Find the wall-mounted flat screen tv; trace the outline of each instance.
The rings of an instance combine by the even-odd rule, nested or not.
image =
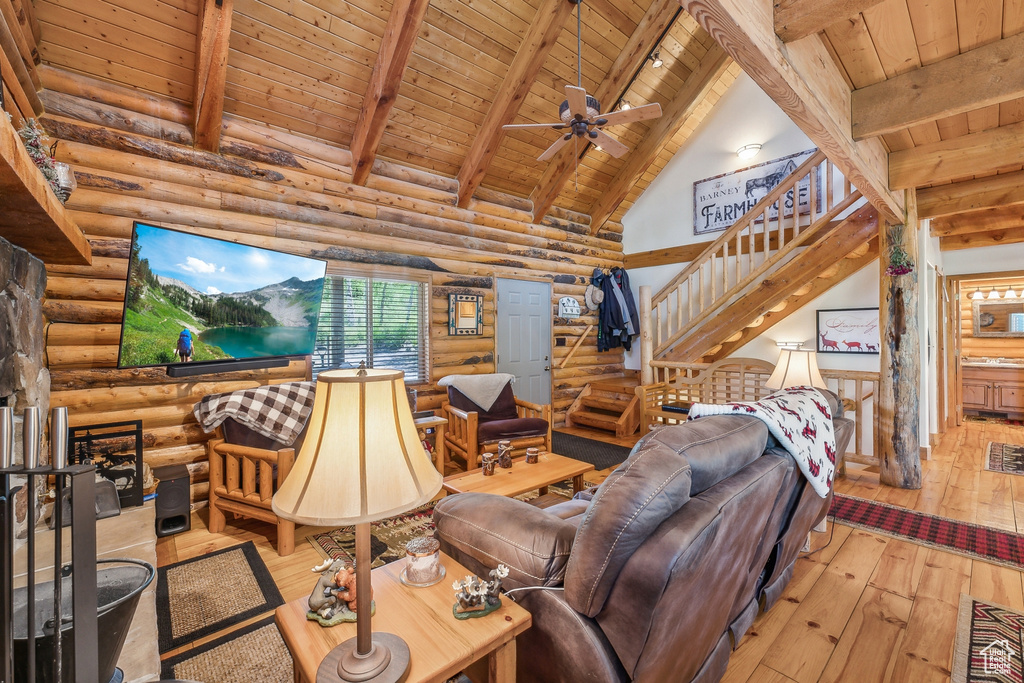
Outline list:
[[[121,368],[275,358],[311,354],[314,347],[327,263],[323,261],[135,222],[131,245],[118,364]]]

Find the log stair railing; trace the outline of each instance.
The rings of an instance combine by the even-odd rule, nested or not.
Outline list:
[[[641,346],[641,367],[646,373],[651,361],[669,357],[679,360],[695,360],[708,353],[725,338],[704,345],[698,351],[688,349],[688,358],[670,352],[688,337],[700,337],[703,324],[721,315],[728,305],[761,286],[764,280],[800,254],[797,250],[837,232],[840,216],[862,201],[861,195],[838,171],[822,152],[816,152],[770,191],[749,211],[652,297],[641,291],[640,314],[644,331]],[[794,199],[807,198],[797,212],[793,210]],[[757,321],[758,315],[741,325]]]
[[[585,386],[566,413],[565,427],[587,427],[612,432],[618,437],[632,435],[640,426],[640,400],[634,391],[638,383],[635,379],[621,379],[590,383]]]

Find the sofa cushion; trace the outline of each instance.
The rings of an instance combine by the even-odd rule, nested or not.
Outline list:
[[[518,418],[514,419],[489,421],[478,426],[478,443],[488,443],[506,439],[512,439],[531,436],[545,436],[548,429],[548,421],[538,418]]]
[[[750,416],[727,415],[710,417],[687,423],[688,430],[670,427],[660,430],[649,439],[648,443],[659,442],[676,452],[685,454],[691,468],[691,480],[690,496],[695,496],[738,471],[765,452],[768,434],[767,426],[761,421]]]
[[[576,526],[525,502],[491,494],[470,492],[448,496],[436,502],[433,514],[437,536],[445,550],[454,549],[457,555],[468,555],[484,566],[492,568],[501,562],[509,568],[508,587],[535,586],[553,586],[561,584],[576,531]]]
[[[576,610],[592,617],[599,612],[623,566],[635,550],[661,522],[684,505],[689,498],[690,480],[690,466],[686,457],[658,442],[651,442],[631,454],[599,487],[590,504],[589,510],[580,523],[573,551],[566,568],[565,587],[566,600]]]
[[[511,383],[507,383],[489,410],[485,411],[456,388],[451,386],[447,388],[449,403],[455,408],[468,412],[477,412],[479,424],[500,420],[508,420],[518,418],[518,412]]]

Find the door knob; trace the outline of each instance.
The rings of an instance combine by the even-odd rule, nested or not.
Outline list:
[[[546,371],[550,371],[550,366],[545,366],[544,370]]]

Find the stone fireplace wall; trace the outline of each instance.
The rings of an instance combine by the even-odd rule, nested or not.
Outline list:
[[[46,283],[46,272],[43,264],[38,258],[0,238],[0,403],[13,407],[15,426],[15,462],[22,463],[22,416],[26,407],[38,406],[43,424],[49,413],[50,393],[50,375],[46,366],[45,347],[45,324],[42,307]],[[17,518],[20,536],[25,532],[21,527],[25,519],[26,497],[22,494],[17,501]],[[43,462],[49,462],[48,450],[44,447],[40,455]]]

